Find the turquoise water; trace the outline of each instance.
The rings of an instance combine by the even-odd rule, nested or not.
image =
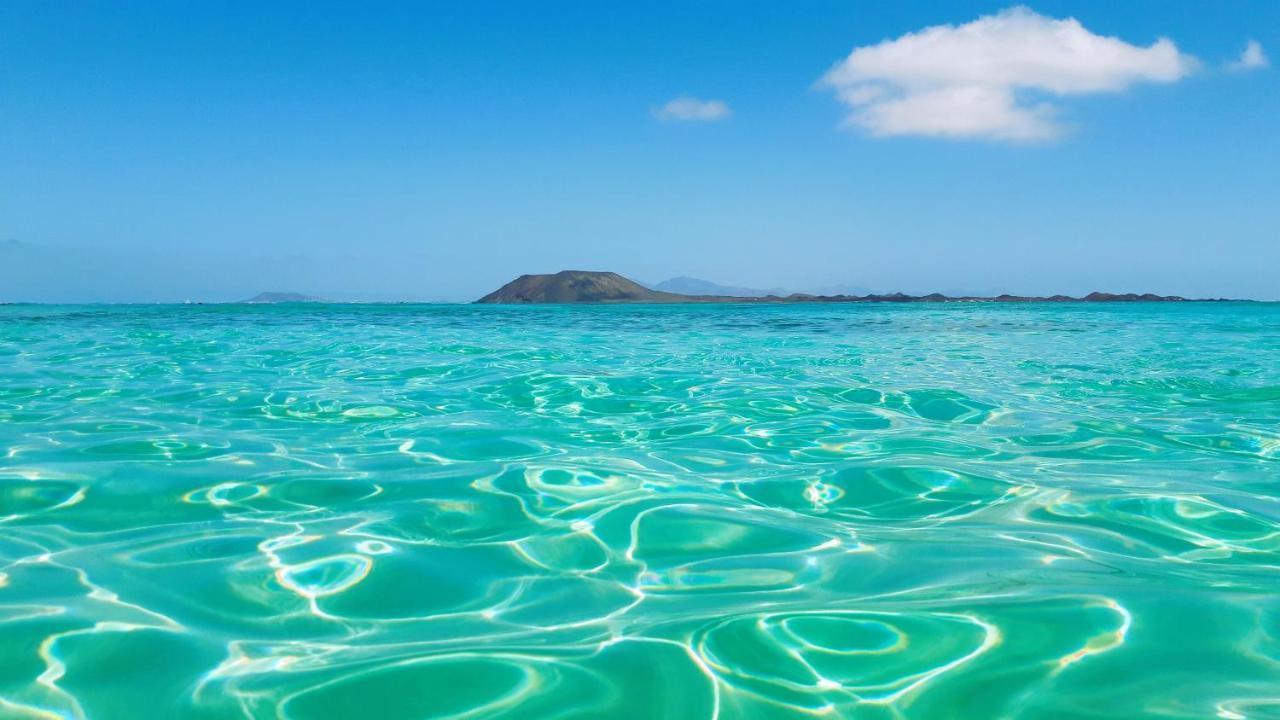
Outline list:
[[[0,308],[0,717],[27,718],[1225,718],[1280,718],[1280,306],[1255,304],[1023,305],[961,304],[659,307],[272,306]]]

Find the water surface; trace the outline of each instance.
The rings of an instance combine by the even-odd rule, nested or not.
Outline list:
[[[27,718],[1076,718],[1280,718],[1280,305],[1232,304],[1034,304],[533,307],[405,306],[0,307],[0,717]]]

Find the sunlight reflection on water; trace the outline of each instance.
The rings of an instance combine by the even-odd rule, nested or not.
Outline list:
[[[487,307],[445,306],[1,307],[0,318],[0,717],[751,718],[790,717],[1276,717],[1280,692],[1280,307],[1265,305],[968,305],[932,306]]]

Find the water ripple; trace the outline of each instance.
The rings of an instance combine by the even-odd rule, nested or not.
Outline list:
[[[673,718],[1280,717],[1280,308],[1265,304],[972,306],[483,307],[408,306],[0,308],[0,718]]]

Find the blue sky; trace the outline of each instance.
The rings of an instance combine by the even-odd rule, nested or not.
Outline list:
[[[69,301],[233,300],[264,290],[294,290],[340,299],[471,299],[523,272],[608,268],[647,282],[688,274],[729,284],[810,289],[847,285],[877,290],[1050,293],[1104,290],[1280,299],[1280,93],[1268,55],[1280,57],[1280,2],[1037,2],[1009,13],[1010,2],[417,3],[358,5],[237,3],[53,3],[16,0],[0,4],[0,300]]]

